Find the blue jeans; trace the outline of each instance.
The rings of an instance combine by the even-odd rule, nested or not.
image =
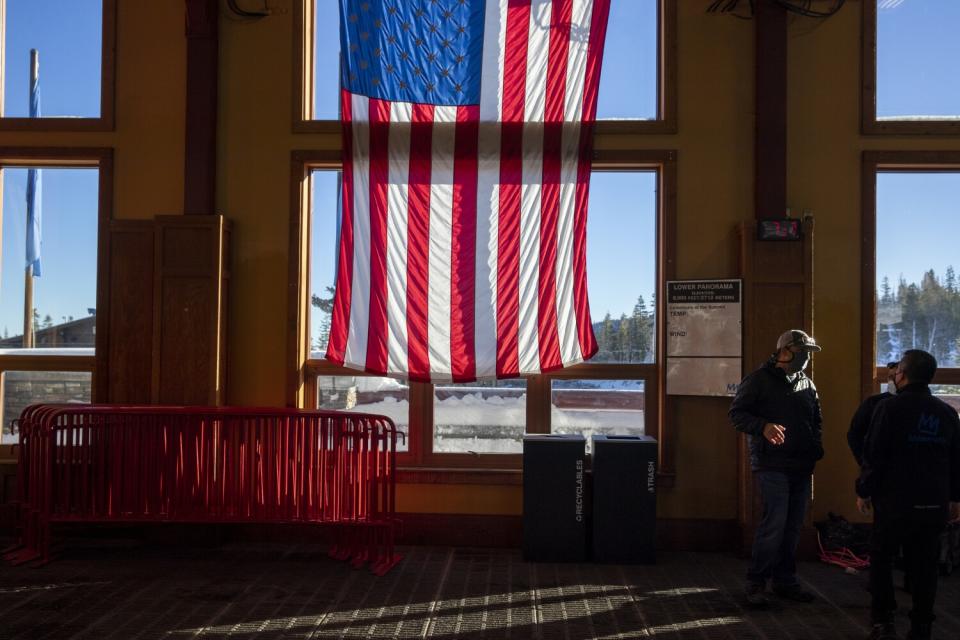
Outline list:
[[[792,586],[798,583],[796,572],[796,553],[811,488],[811,475],[806,473],[775,471],[758,471],[754,473],[761,493],[763,508],[763,515],[755,534],[751,563],[747,573],[747,582],[757,584],[765,584],[768,578],[776,586]]]

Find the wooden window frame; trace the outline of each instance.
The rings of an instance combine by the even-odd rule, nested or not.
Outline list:
[[[658,29],[657,44],[657,117],[653,120],[596,120],[595,133],[599,135],[624,134],[675,134],[678,128],[677,121],[677,0],[657,0]],[[293,72],[292,129],[293,133],[340,134],[340,124],[338,120],[312,120],[313,111],[314,45],[314,0],[294,0]]]
[[[861,396],[865,398],[876,393],[876,389],[887,378],[887,368],[876,364],[876,322],[877,306],[876,283],[876,243],[877,231],[876,218],[877,196],[876,192],[877,174],[881,172],[925,173],[942,172],[960,173],[960,151],[864,151],[862,159],[861,229],[862,233],[861,284]],[[960,384],[960,367],[938,368],[932,384]]]
[[[657,438],[659,449],[659,474],[662,486],[671,486],[675,473],[673,450],[674,432],[664,427],[670,408],[664,384],[665,312],[665,281],[675,279],[677,186],[676,152],[671,150],[635,150],[631,151],[596,151],[593,171],[657,171],[656,272],[656,354],[654,364],[584,363],[558,372],[527,377],[526,431],[531,432],[549,432],[551,381],[557,379],[643,379],[645,384],[646,405],[645,432]],[[311,191],[309,177],[313,170],[337,170],[341,164],[339,151],[292,151],[291,158],[289,263],[288,274],[288,353],[287,404],[294,407],[313,407],[316,396],[316,377],[322,375],[363,376],[362,372],[309,358],[310,258]],[[421,482],[459,482],[475,471],[488,481],[512,483],[522,464],[521,454],[462,454],[433,452],[433,385],[421,383],[410,383],[409,451],[398,454],[398,464],[407,470],[406,480]]]
[[[94,356],[69,356],[44,354],[41,348],[34,353],[10,355],[0,354],[0,374],[7,371],[89,371],[92,375],[91,401],[96,402],[101,398],[107,397],[107,385],[109,330],[109,271],[106,267],[109,254],[109,227],[112,216],[113,186],[113,150],[107,148],[25,147],[0,147],[0,168],[25,166],[58,168],[65,167],[85,167],[98,169],[97,267],[96,282],[96,330]],[[12,445],[1,445],[0,450],[0,459],[15,457]],[[2,208],[0,208],[0,223],[2,223]]]
[[[899,120],[888,120],[878,121],[876,113],[877,87],[877,15],[876,0],[862,0],[861,5],[861,132],[866,135],[960,135],[960,120],[927,120],[921,121]]]
[[[3,59],[5,30],[6,0],[0,0],[0,131],[25,131],[42,132],[67,131],[74,132],[113,131],[115,127],[116,44],[117,40],[117,0],[102,0],[101,63],[100,116],[95,118],[49,117],[34,118],[24,117],[2,117],[4,89],[3,73],[5,61]]]

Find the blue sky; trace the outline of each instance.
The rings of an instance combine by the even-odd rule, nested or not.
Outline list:
[[[89,116],[98,114],[100,53],[101,0],[7,0],[6,56],[4,112],[13,117],[27,114],[29,48],[40,49],[43,109],[44,115]],[[886,0],[891,8],[879,10],[878,115],[960,114],[960,83],[955,81],[954,62],[960,58],[960,0]],[[654,181],[649,174],[596,174],[592,187],[588,239],[588,276],[593,316],[629,314],[638,294],[648,299],[654,283]],[[93,170],[46,170],[43,180],[44,277],[35,282],[39,311],[59,321],[66,316],[81,317],[95,302],[97,173]],[[960,201],[960,175],[881,177],[878,181],[878,277],[918,279],[922,271],[931,267],[941,272],[955,260],[953,242],[960,227],[955,204]],[[613,0],[597,115],[601,118],[650,118],[655,116],[655,55],[654,0]],[[22,318],[25,170],[5,170],[3,181],[3,231],[0,279],[0,329],[19,334]],[[336,17],[338,0],[318,0],[316,108],[318,118],[336,118],[339,35]],[[311,272],[314,289],[333,274],[335,194],[318,179],[315,183],[314,263]],[[924,264],[918,263],[916,247],[923,247]],[[626,273],[630,289],[621,286]]]
[[[40,51],[42,114],[46,116],[77,116],[94,117],[99,116],[102,6],[100,0],[7,0],[4,82],[4,116],[28,116],[30,48]],[[97,171],[93,169],[44,170],[42,179],[43,227],[43,277],[35,280],[34,300],[41,317],[49,315],[56,324],[69,316],[77,318],[87,315],[87,309],[96,307],[96,269]],[[3,174],[3,240],[0,267],[0,334],[18,335],[22,333],[26,204],[25,199],[26,169],[4,169]]]
[[[956,241],[960,236],[960,173],[879,173],[877,179],[877,281],[879,286],[885,275],[895,289],[901,275],[909,282],[919,283],[924,272],[932,268],[942,277],[947,266],[951,265],[960,273],[960,252]]]
[[[877,117],[947,115],[960,117],[960,83],[957,79],[956,65],[960,58],[960,2],[953,0],[886,0],[880,3],[878,12]]]

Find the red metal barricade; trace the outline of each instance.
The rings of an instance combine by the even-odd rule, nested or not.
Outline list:
[[[335,527],[331,555],[360,566],[368,562],[375,573],[382,575],[400,560],[393,545],[399,521],[395,518],[397,429],[388,417],[358,413],[257,408],[198,408],[156,406],[32,405],[24,410],[19,420],[18,510],[19,544],[6,552],[5,558],[14,563],[51,560],[51,525],[58,522],[173,522],[316,523]]]

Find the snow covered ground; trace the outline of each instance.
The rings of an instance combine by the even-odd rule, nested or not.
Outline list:
[[[463,388],[452,387],[438,387],[438,396],[446,396],[435,400],[434,407],[435,438],[434,451],[445,453],[521,453],[526,421],[526,395],[498,394],[496,388]],[[575,409],[553,406],[551,416],[553,433],[574,433],[589,436],[595,433],[640,435],[644,434],[644,410]],[[408,430],[409,401],[404,399],[388,396],[374,402],[358,403],[350,409],[389,416],[403,433]],[[562,390],[554,390],[555,396],[562,396]]]

